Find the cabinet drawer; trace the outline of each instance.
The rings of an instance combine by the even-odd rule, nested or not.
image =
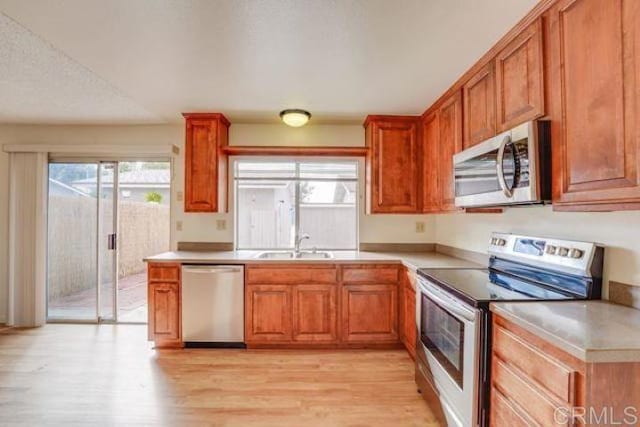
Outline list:
[[[148,281],[151,282],[180,282],[180,264],[174,263],[155,263],[148,265]]]
[[[529,378],[503,361],[499,358],[494,356],[492,367],[492,386],[511,401],[516,403],[521,408],[525,408],[526,414],[541,425],[557,425],[554,415],[555,409],[564,405],[554,402],[554,398],[548,395],[534,384],[530,382]]]
[[[507,363],[515,367],[534,382],[541,386],[559,401],[574,404],[574,371],[556,360],[551,358],[529,343],[499,325],[494,324],[493,348],[494,354]]]
[[[332,266],[300,265],[302,266],[258,267],[248,267],[246,279],[248,284],[255,283],[267,284],[306,283],[337,283],[337,269]]]
[[[516,427],[528,427],[535,424],[530,421],[503,395],[497,390],[494,387],[491,391],[491,414],[490,427],[501,427],[505,426]]]
[[[399,268],[396,266],[383,266],[370,265],[366,266],[349,266],[343,268],[343,283],[397,283],[399,280]]]

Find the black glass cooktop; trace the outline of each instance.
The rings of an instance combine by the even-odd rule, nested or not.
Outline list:
[[[476,306],[485,306],[492,301],[556,300],[576,299],[581,298],[574,294],[539,283],[531,281],[492,269],[419,269],[418,274],[471,305]]]

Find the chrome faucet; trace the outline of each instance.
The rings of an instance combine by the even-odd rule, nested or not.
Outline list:
[[[295,244],[294,251],[296,255],[300,253],[300,245],[302,241],[303,240],[310,239],[310,238],[309,234],[305,233],[302,234],[295,238]]]

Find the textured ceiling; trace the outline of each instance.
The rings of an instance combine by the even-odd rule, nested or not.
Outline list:
[[[368,113],[419,114],[429,105],[498,39],[534,6],[535,0],[165,0],[0,0],[0,47],[0,121],[42,123],[139,123],[180,121],[180,111],[222,111],[234,122],[273,121],[282,108],[305,108],[312,112],[315,122],[359,121]]]

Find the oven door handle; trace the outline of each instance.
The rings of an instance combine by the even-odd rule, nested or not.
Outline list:
[[[506,197],[511,198],[513,195],[513,189],[509,188],[504,175],[504,154],[506,146],[512,142],[510,135],[505,135],[499,147],[496,160],[496,169],[499,186]]]
[[[439,295],[440,292],[431,289],[429,285],[420,281],[420,290],[429,298],[435,302],[448,312],[459,320],[462,321],[475,322],[475,312],[463,304],[450,297]]]

